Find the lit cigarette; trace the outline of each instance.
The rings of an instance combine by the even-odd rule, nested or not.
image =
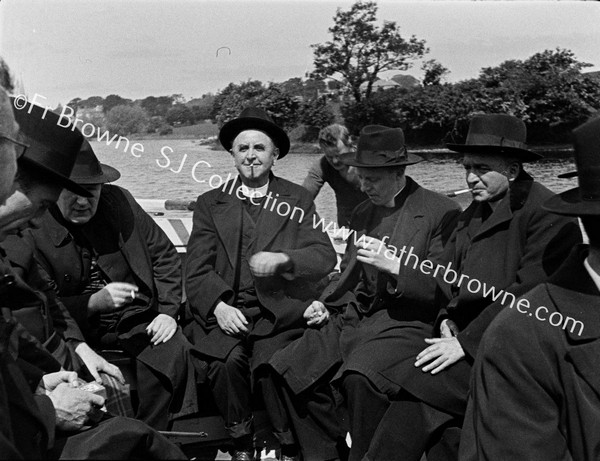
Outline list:
[[[472,189],[466,188],[468,189],[464,189],[448,193],[447,196],[450,197],[454,197],[472,191]]]

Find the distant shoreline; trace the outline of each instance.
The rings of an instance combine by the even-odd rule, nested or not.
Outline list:
[[[225,150],[215,141],[203,143],[202,139],[195,136],[179,136],[175,134],[167,135],[141,134],[143,135],[131,135],[130,140],[133,141],[156,140],[182,140],[199,141],[199,145],[201,145],[216,151]],[[563,145],[528,146],[531,150],[541,154],[546,158],[570,158],[574,155],[572,146],[566,144]],[[457,154],[441,146],[436,147],[422,147],[411,149],[409,146],[409,151],[422,156],[427,160],[437,157],[449,157]],[[318,144],[314,143],[303,143],[297,142],[291,144],[290,153],[298,153],[320,155],[321,153]]]

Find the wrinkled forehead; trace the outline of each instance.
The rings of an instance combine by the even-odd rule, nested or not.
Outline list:
[[[19,127],[14,118],[14,117],[10,100],[8,96],[4,90],[0,88],[0,134],[13,137],[17,135]]]
[[[235,137],[233,141],[232,146],[234,148],[241,145],[248,144],[262,144],[268,147],[275,148],[275,145],[273,141],[265,132],[258,130],[245,130],[241,132]]]

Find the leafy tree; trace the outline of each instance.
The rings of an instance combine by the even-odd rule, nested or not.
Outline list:
[[[329,105],[325,96],[320,97],[306,101],[302,106],[301,111],[300,122],[306,125],[319,128],[323,128],[334,122],[334,115]]]
[[[367,101],[346,103],[341,109],[347,125],[355,132],[367,124],[373,123],[403,127],[408,142],[430,145],[445,142],[464,142],[470,118],[477,112],[511,114],[524,120],[527,125],[529,143],[567,142],[569,133],[574,127],[586,120],[600,109],[600,87],[594,79],[580,71],[589,65],[577,61],[570,50],[555,49],[537,53],[525,60],[508,60],[498,66],[481,69],[479,77],[452,84],[432,84],[406,90],[396,88],[376,93]]]
[[[113,107],[121,105],[128,105],[131,101],[131,100],[123,98],[115,94],[111,94],[106,97],[104,101],[103,107],[103,111],[106,115]]]
[[[143,132],[149,120],[148,116],[145,110],[138,106],[119,105],[112,107],[106,116],[106,128],[111,134],[116,134],[124,136],[134,133],[139,133]]]
[[[376,2],[359,0],[347,11],[338,10],[334,18],[334,25],[328,30],[332,35],[332,40],[322,44],[313,44],[315,71],[311,74],[313,78],[320,79],[337,75],[351,91],[356,101],[363,100],[361,84],[367,83],[363,98],[367,99],[371,96],[373,84],[377,81],[380,73],[389,70],[407,70],[411,65],[410,61],[422,57],[427,51],[424,41],[412,36],[407,40],[403,39],[395,22],[384,21],[381,27],[376,26]]]
[[[246,82],[242,82],[238,84],[231,83],[216,95],[212,108],[211,115],[212,121],[222,126],[225,120],[231,119],[238,115],[241,111],[240,107],[246,107],[252,99],[263,93],[265,88],[261,81],[255,80],[253,81],[249,80]],[[244,105],[244,100],[248,101],[248,104]]]
[[[211,113],[212,105],[208,106],[204,105],[203,106],[197,105],[189,106],[191,110],[193,118],[196,123],[211,118]]]
[[[424,62],[421,68],[424,72],[423,83],[424,86],[433,85],[440,85],[445,76],[449,74],[449,70],[444,66],[440,63],[433,59]]]
[[[278,84],[271,84],[261,95],[256,98],[256,106],[262,108],[273,118],[274,122],[285,130],[290,130],[299,124],[299,116],[300,102],[298,98],[288,93]]]
[[[159,116],[163,117],[167,115],[168,110],[172,107],[174,100],[172,96],[162,96],[156,97],[152,96],[148,96],[140,102],[141,107],[145,109],[150,116]]]
[[[274,120],[280,126],[286,130],[295,127],[298,123],[300,103],[297,97],[287,92],[281,84],[270,84],[267,88],[259,81],[249,81],[238,84],[230,83],[223,91],[216,96],[213,106],[213,120],[220,126],[239,115],[244,108],[251,106],[263,108]]]
[[[167,112],[165,118],[167,122],[172,125],[181,125],[192,124],[194,121],[194,116],[192,110],[184,104],[178,103],[171,107]]]

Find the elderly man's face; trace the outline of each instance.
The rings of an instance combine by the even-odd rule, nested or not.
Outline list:
[[[62,187],[54,184],[34,184],[25,190],[17,183],[17,189],[6,201],[4,205],[0,206],[0,241],[3,241],[8,235],[17,234],[29,227],[38,228],[39,220],[45,212],[57,199]]]
[[[14,190],[14,179],[17,168],[15,146],[11,141],[1,137],[6,136],[15,139],[18,134],[18,126],[14,119],[10,101],[4,90],[0,89],[0,205],[4,204],[6,200]]]
[[[234,139],[231,152],[234,159],[235,166],[239,173],[243,183],[249,187],[261,187],[267,183],[270,170],[274,165],[278,155],[278,151],[270,137],[261,131],[255,130],[247,130],[242,132]]]
[[[92,197],[83,197],[65,189],[61,193],[57,205],[63,217],[68,221],[77,224],[85,224],[94,216],[97,210],[102,184],[97,184],[85,185],[79,184],[85,189],[92,194]]]
[[[501,157],[489,155],[465,154],[462,162],[465,169],[467,183],[472,192],[473,200],[477,202],[492,202],[501,199],[505,195],[509,188],[509,179],[517,175],[509,173],[511,162]]]
[[[393,200],[396,195],[404,184],[404,170],[399,168],[397,169],[375,168],[363,168],[357,167],[357,175],[359,179],[362,191],[367,194],[372,203],[379,206],[393,206]]]

